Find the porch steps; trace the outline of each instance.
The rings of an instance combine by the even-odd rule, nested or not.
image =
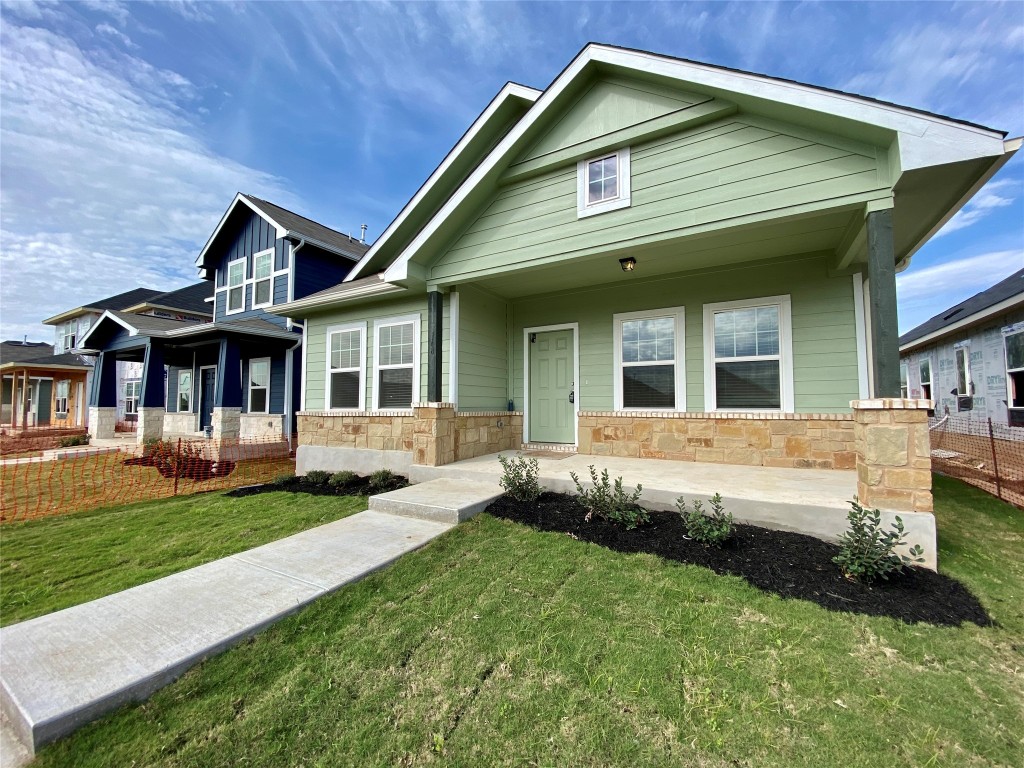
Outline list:
[[[451,524],[462,522],[481,512],[504,493],[497,481],[442,477],[369,498],[369,509],[373,511]]]

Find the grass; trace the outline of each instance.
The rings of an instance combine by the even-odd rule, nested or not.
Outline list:
[[[974,588],[1001,626],[940,628],[826,611],[810,602],[782,600],[702,568],[666,563],[648,555],[626,555],[481,515],[385,570],[325,598],[247,643],[201,665],[142,704],[130,706],[41,751],[39,766],[423,765],[608,766],[945,766],[1021,764],[1024,714],[1024,607],[1024,515],[970,487],[939,477],[935,485],[943,569]]]
[[[105,508],[96,511],[2,526],[0,554],[0,624],[14,623],[103,596],[311,528],[365,509],[366,503],[362,497],[313,498],[308,495],[282,492],[232,499],[221,494],[205,494]]]

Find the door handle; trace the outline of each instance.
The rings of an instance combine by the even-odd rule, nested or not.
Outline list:
[[[576,403],[575,402],[575,393],[574,391],[570,391],[569,396],[569,402],[572,404]]]

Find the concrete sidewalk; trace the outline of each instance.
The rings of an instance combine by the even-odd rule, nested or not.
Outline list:
[[[54,740],[126,702],[144,698],[202,660],[246,638],[322,596],[375,571],[451,528],[451,524],[370,511],[365,511],[323,526],[78,606],[0,629],[0,703],[9,725],[29,750]]]

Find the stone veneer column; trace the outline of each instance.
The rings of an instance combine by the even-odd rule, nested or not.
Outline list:
[[[96,439],[101,439],[112,438],[115,436],[116,414],[116,407],[103,407],[91,406],[88,410],[88,429],[91,436]]]
[[[214,407],[212,414],[213,437],[217,439],[238,439],[240,435],[241,408],[218,407]]]
[[[427,403],[414,406],[413,463],[428,466],[439,466],[451,463],[455,460],[454,440],[455,418],[455,405],[450,403]]]
[[[138,411],[137,432],[136,432],[138,444],[143,444],[147,440],[153,439],[160,440],[163,436],[165,408],[161,407],[140,407]]]
[[[850,402],[854,413],[854,434],[858,480],[857,493],[860,502],[866,507],[898,512],[933,512],[929,432],[926,412],[933,406],[930,400],[890,398],[877,398]]]

